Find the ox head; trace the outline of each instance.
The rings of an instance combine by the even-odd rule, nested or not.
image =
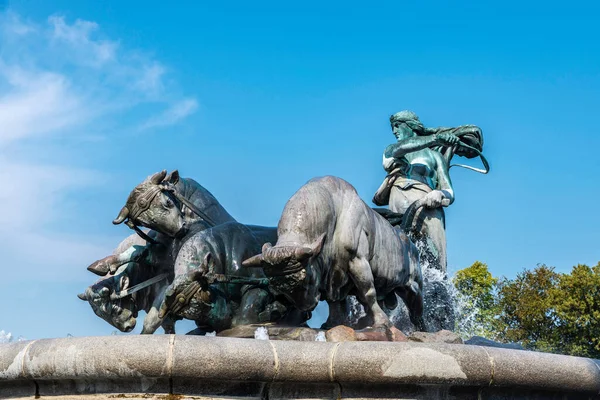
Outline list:
[[[290,275],[307,268],[309,261],[320,254],[323,244],[325,238],[325,234],[321,234],[314,242],[307,246],[293,246],[279,245],[273,246],[269,243],[264,244],[262,248],[262,253],[254,256],[246,260],[241,264],[245,267],[260,267],[264,269],[265,275],[270,277]]]
[[[84,293],[78,294],[79,298],[84,301],[88,301],[95,314],[116,328],[123,332],[129,332],[135,328],[138,311],[134,300],[131,295],[120,299],[116,298],[117,293],[129,287],[129,277],[124,272],[116,276],[103,279],[86,289]]]
[[[125,222],[131,229],[135,226],[143,226],[162,233],[170,237],[180,237],[185,230],[185,222],[184,215],[181,209],[181,205],[174,195],[172,194],[175,189],[175,185],[179,180],[179,174],[177,170],[167,175],[166,169],[149,177],[143,182],[134,188],[113,224],[118,224]]]
[[[170,313],[188,319],[197,321],[202,320],[205,315],[211,311],[215,294],[211,292],[209,283],[206,278],[206,274],[214,267],[214,260],[210,252],[207,252],[204,258],[200,264],[193,266],[194,262],[188,272],[178,275],[165,291],[165,295],[159,311],[159,317],[163,318]]]

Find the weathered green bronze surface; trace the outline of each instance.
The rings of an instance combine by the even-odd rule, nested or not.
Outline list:
[[[388,339],[395,337],[389,315],[404,302],[410,321],[403,328],[434,331],[453,328],[453,312],[439,282],[431,282],[421,273],[424,267],[446,270],[445,208],[454,202],[454,191],[449,172],[453,156],[481,157],[485,169],[466,167],[486,174],[490,168],[482,154],[483,140],[481,129],[471,124],[453,128],[426,128],[412,111],[402,111],[390,116],[392,131],[397,141],[385,148],[382,165],[388,174],[373,199],[375,204],[390,208],[372,209],[361,199],[351,184],[337,177],[316,178],[301,187],[285,206],[277,228],[245,225],[236,222],[211,193],[192,179],[180,177],[177,171],[156,173],[134,188],[113,224],[125,223],[137,233],[126,239],[113,254],[91,264],[87,269],[103,277],[78,297],[89,302],[96,314],[122,331],[132,331],[139,311],[146,311],[142,333],[153,333],[161,325],[167,333],[175,333],[175,321],[184,318],[195,320],[200,334],[215,331],[236,332],[236,327],[264,323],[303,327],[319,302],[325,300],[329,306],[329,316],[323,328],[331,328],[342,324],[353,328],[373,330],[360,335],[379,340],[383,328]]]
[[[398,142],[389,145],[383,152],[383,166],[388,175],[373,198],[373,202],[378,205],[389,205],[389,211],[402,215],[406,213],[410,206],[418,201],[423,206],[412,215],[409,223],[404,226],[408,233],[413,233],[413,239],[424,241],[421,250],[421,260],[445,272],[447,267],[444,207],[453,203],[455,196],[449,172],[451,159],[456,155],[472,158],[481,155],[483,140],[481,129],[473,125],[466,125],[455,128],[425,128],[416,114],[410,111],[402,111],[390,116],[391,129]],[[487,161],[482,157],[486,169],[482,172],[487,173]]]

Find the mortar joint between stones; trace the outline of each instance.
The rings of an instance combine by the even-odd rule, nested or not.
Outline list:
[[[275,372],[272,381],[275,381],[278,376],[280,367],[279,363],[278,354],[276,348],[272,342],[273,341],[268,340],[267,342],[269,343],[273,351],[274,361],[274,368]]]
[[[600,373],[600,365],[598,363],[591,361],[589,362],[592,362],[594,364],[599,371]],[[600,391],[597,393],[600,394]]]
[[[167,366],[167,374],[169,378],[172,378],[173,372],[173,361],[174,347],[176,336],[177,335],[171,334],[169,338],[169,344],[168,348],[166,364]]]
[[[337,342],[334,346],[330,351],[330,355],[329,372],[330,380],[331,382],[335,382],[335,371],[334,367],[335,363],[335,359],[337,352],[338,347],[341,345],[341,342]]]
[[[491,368],[490,372],[491,374],[489,386],[493,386],[492,385],[494,381],[495,371],[495,365],[493,357],[491,356],[490,355],[487,350],[484,346],[478,346],[481,347],[483,349],[487,356],[490,363],[490,368]]]

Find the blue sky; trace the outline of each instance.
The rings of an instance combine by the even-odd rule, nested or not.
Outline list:
[[[0,1],[0,174],[4,186],[0,194],[0,246],[3,256],[0,290],[0,328],[28,338],[110,334],[113,330],[74,295],[95,280],[85,266],[109,253],[130,231],[111,224],[131,189],[153,171],[176,169],[206,186],[239,221],[274,226],[286,201],[308,178],[330,174],[349,180],[368,203],[384,176],[381,153],[392,140],[388,115],[406,108],[415,111],[427,126],[480,125],[493,172],[486,176],[459,169],[451,170],[457,200],[447,211],[449,269],[457,270],[479,260],[487,263],[494,275],[512,276],[541,262],[566,272],[576,263],[596,264],[600,259],[598,200],[600,193],[600,133],[596,119],[600,101],[600,39],[597,29],[600,7],[596,2],[497,2],[374,2],[370,4],[347,2],[219,2],[161,2],[157,1]]]

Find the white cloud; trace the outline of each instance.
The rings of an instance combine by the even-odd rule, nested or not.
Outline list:
[[[105,63],[114,60],[117,56],[118,43],[114,41],[97,39],[92,38],[94,32],[98,31],[98,25],[94,22],[86,21],[78,19],[71,25],[67,24],[63,16],[54,15],[47,19],[52,29],[51,37],[61,45],[67,45],[71,51],[77,51],[76,56],[78,60],[93,66],[100,66]]]
[[[164,86],[162,80],[163,77],[166,71],[164,67],[157,62],[145,66],[139,78],[134,84],[141,90],[149,94],[157,94],[161,92]]]
[[[9,11],[6,11],[3,16],[0,16],[1,28],[5,35],[8,34],[8,35],[13,34],[19,36],[25,35],[34,32],[35,28],[33,24],[24,23],[19,16]]]
[[[10,142],[28,137],[73,131],[83,123],[88,123],[113,114],[130,110],[137,106],[149,104],[163,108],[159,117],[150,117],[153,127],[162,127],[179,123],[197,109],[197,99],[174,95],[177,91],[164,80],[168,69],[158,61],[136,49],[125,49],[118,41],[103,37],[99,26],[95,22],[78,20],[70,24],[61,16],[50,16],[46,24],[39,26],[27,22],[12,12],[0,12],[0,75],[0,148]]]
[[[107,121],[124,131],[144,117],[140,109],[148,105],[153,109],[161,109],[158,117],[146,116],[154,128],[177,124],[195,111],[198,106],[197,99],[180,95],[172,85],[172,79],[166,80],[167,68],[157,60],[136,49],[128,49],[117,39],[107,37],[96,22],[80,20],[71,23],[61,16],[52,16],[40,23],[31,22],[12,12],[0,12],[0,180],[2,187],[0,194],[0,247],[3,259],[5,281],[23,273],[22,265],[26,265],[31,273],[49,280],[74,264],[79,268],[111,251],[116,244],[105,238],[93,238],[87,235],[66,234],[52,226],[73,212],[68,206],[70,197],[76,190],[85,190],[111,179],[103,173],[79,166],[74,161],[48,155],[48,142],[80,137],[84,131],[102,136],[102,124]],[[119,117],[135,111],[135,117],[128,119],[127,127],[119,126]],[[35,155],[45,155],[44,161]],[[22,153],[11,151],[18,147]]]
[[[53,221],[59,214],[47,211],[52,210],[59,210],[61,202],[70,190],[83,189],[92,185],[106,182],[107,178],[100,172],[78,168],[74,169],[65,167],[49,165],[25,163],[21,164],[0,156],[0,182],[2,182],[2,189],[0,193],[0,210],[3,210],[1,232],[6,231],[10,232],[23,231],[23,227],[32,226],[42,226]]]
[[[169,108],[157,116],[151,118],[139,128],[142,130],[173,125],[177,123],[195,112],[198,108],[198,104],[196,100],[191,98],[180,101],[174,104]]]
[[[0,66],[0,77],[4,76],[12,86],[12,90],[5,94],[0,96],[0,147],[14,141],[30,136],[34,136],[55,132],[62,129],[73,127],[86,120],[88,116],[86,111],[82,106],[80,99],[71,89],[70,84],[64,76],[49,72],[33,73],[23,70],[17,66],[5,67]]]

